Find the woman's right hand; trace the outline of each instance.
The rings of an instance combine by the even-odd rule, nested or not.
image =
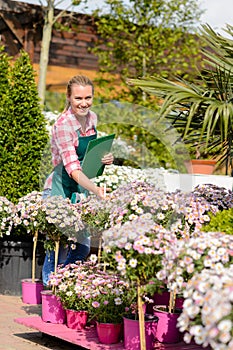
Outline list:
[[[96,195],[101,199],[106,199],[106,196],[107,192],[111,191],[111,188],[101,187],[97,187],[97,191]]]

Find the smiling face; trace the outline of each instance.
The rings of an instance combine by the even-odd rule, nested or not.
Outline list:
[[[73,112],[74,113],[76,117],[83,117],[87,115],[93,102],[93,91],[92,86],[88,85],[84,86],[76,84],[73,84],[71,88],[71,92],[70,96],[66,96],[69,102]]]

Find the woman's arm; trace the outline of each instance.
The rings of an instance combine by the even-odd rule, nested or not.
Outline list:
[[[81,170],[74,170],[71,174],[72,179],[89,191],[93,193],[102,199],[105,198],[105,189],[101,187],[96,186]]]

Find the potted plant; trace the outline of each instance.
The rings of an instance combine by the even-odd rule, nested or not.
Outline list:
[[[12,242],[11,234],[14,220],[15,212],[15,205],[9,200],[6,197],[2,196],[0,198],[0,294],[7,294],[12,293],[17,294],[16,285],[13,285],[12,282],[16,282],[9,279],[9,275],[12,276],[13,274],[14,263],[17,262],[20,266],[19,261],[20,257],[16,255],[17,244],[14,242]]]
[[[157,193],[158,197],[158,188],[154,185],[146,182],[134,180],[125,184],[123,183],[115,190],[109,194],[107,194],[107,201],[102,201],[91,195],[81,203],[75,204],[81,216],[82,221],[88,228],[91,234],[92,242],[92,246],[99,248],[99,260],[100,256],[102,240],[101,235],[102,231],[107,229],[117,224],[121,224],[138,216],[143,212],[143,204],[142,202],[148,192]],[[135,200],[140,203],[140,208],[138,208],[133,204]],[[144,210],[149,211],[149,204],[145,204]]]
[[[84,329],[87,323],[92,305],[91,307],[92,297],[92,290],[95,290],[95,286],[92,285],[92,281],[95,277],[98,270],[98,267],[96,263],[97,259],[96,255],[92,254],[85,262],[78,261],[75,263],[64,266],[58,266],[57,270],[51,274],[49,284],[52,288],[53,292],[60,300],[64,309],[65,309],[67,317],[67,326],[70,328],[80,330]]]
[[[147,348],[151,349],[153,347],[154,335],[150,327],[150,339],[146,342],[148,333],[144,332],[146,328],[142,297],[145,292],[148,284],[152,283],[154,292],[160,287],[154,278],[156,274],[161,268],[162,251],[161,246],[170,246],[177,239],[175,233],[168,233],[164,228],[162,232],[161,226],[157,225],[157,232],[155,226],[151,213],[145,213],[131,221],[127,221],[120,226],[116,225],[103,232],[103,259],[114,271],[119,271],[124,278],[129,281],[131,288],[135,289],[137,296],[137,300],[139,324],[137,324],[138,330],[140,335],[137,339],[137,345],[135,342],[134,335],[128,333],[127,321],[127,317],[124,317],[124,343],[127,350],[133,345],[145,350],[147,342]],[[156,241],[156,236],[159,237]]]
[[[217,165],[217,161],[215,157],[216,152],[217,148],[214,149],[214,153],[213,151],[206,151],[205,142],[205,140],[201,145],[200,143],[195,145],[193,142],[193,138],[189,135],[188,139],[186,141],[189,150],[190,160],[186,161],[185,160],[185,165],[188,172],[188,173],[193,174],[204,174],[209,175],[213,174]],[[200,135],[197,136],[200,137]]]
[[[227,235],[222,232],[200,232],[199,236],[191,238],[187,241],[179,240],[174,247],[174,250],[170,251],[170,254],[163,254],[162,264],[163,268],[157,273],[156,277],[167,284],[168,288],[177,292],[183,293],[194,274],[201,272],[204,269],[211,269],[216,272],[223,267],[227,267],[232,264],[233,258],[231,253],[231,249],[233,242],[233,235]]]
[[[3,235],[7,235],[9,236],[11,232],[13,226],[15,213],[15,205],[9,200],[5,197],[0,196],[0,236],[2,239]]]
[[[199,273],[204,269],[209,269],[215,272],[216,274],[223,269],[231,265],[233,260],[231,252],[231,248],[233,243],[233,237],[220,232],[209,232],[205,233],[201,232],[198,237],[193,237],[187,241],[181,240],[177,241],[172,250],[168,253],[165,252],[163,256],[162,263],[163,268],[157,273],[156,277],[168,286],[171,292],[171,297],[169,305],[157,306],[154,307],[155,313],[159,318],[158,326],[157,339],[163,342],[173,342],[181,340],[179,334],[172,333],[170,328],[166,328],[169,324],[168,319],[169,314],[170,321],[176,324],[180,315],[184,307],[184,302],[182,308],[182,309],[175,308],[175,303],[171,300],[176,293],[180,293],[183,297],[192,277]]]
[[[84,227],[80,214],[77,209],[75,205],[67,198],[63,198],[62,196],[52,196],[43,200],[40,208],[38,214],[38,230],[46,236],[44,243],[45,250],[53,250],[55,253],[54,271],[56,272],[58,261],[59,244],[67,245],[69,243],[71,244],[71,248],[75,248],[75,246],[78,241],[78,237],[82,234],[82,230]]]
[[[16,230],[21,232],[24,231],[28,235],[32,236],[33,244],[32,257],[31,278],[25,278],[21,280],[22,288],[22,302],[29,304],[41,304],[41,292],[43,289],[43,284],[41,278],[36,278],[36,256],[37,248],[39,233],[39,227],[38,229],[39,221],[39,210],[42,204],[42,196],[41,192],[33,191],[25,196],[20,198],[18,202],[15,206],[16,214],[14,218],[14,226]]]
[[[224,209],[229,209],[233,207],[233,191],[229,189],[212,184],[200,184],[202,185],[197,185],[192,192],[196,197],[203,197],[211,206],[212,207],[216,207],[220,211]],[[211,210],[209,210],[209,215],[209,216],[213,215],[210,212]],[[212,212],[216,214],[216,210],[212,211]]]
[[[233,294],[232,290],[233,272],[232,266],[226,268],[225,266],[218,270],[205,269],[201,272],[193,276],[184,292],[184,299],[185,297],[183,311],[178,320],[178,326],[181,332],[185,332],[183,338],[186,343],[190,343],[192,339],[198,344],[202,345],[205,348],[209,346],[214,349],[230,350],[233,346],[233,335],[232,331],[233,327],[232,321],[233,317]]]
[[[75,247],[78,237],[84,226],[81,220],[80,215],[75,206],[71,203],[69,199],[61,196],[52,196],[43,200],[38,212],[38,217],[37,219],[39,232],[44,235],[44,246],[46,251],[55,251],[54,270],[52,271],[56,272],[58,261],[59,246],[62,244],[64,245],[71,244],[71,249]],[[56,295],[56,288],[54,291],[50,290],[44,290],[41,292],[42,298],[42,319],[47,322],[56,323],[65,323],[65,312],[59,299]]]
[[[71,328],[80,330],[84,328],[87,322],[95,321],[97,326],[97,331],[100,341],[107,344],[118,342],[120,339],[123,317],[126,311],[126,307],[130,305],[129,294],[129,285],[117,275],[103,270],[97,262],[97,256],[92,254],[86,262],[77,261],[76,264],[71,264],[64,267],[58,267],[56,273],[51,273],[50,285],[56,288],[56,293],[67,313],[67,325]],[[85,323],[84,321],[85,314]]]
[[[225,209],[216,213],[216,215],[215,215],[211,213],[210,216],[210,220],[207,224],[203,226],[202,230],[205,232],[224,232],[225,234],[232,235],[233,215],[233,209],[232,207],[228,209]]]
[[[93,319],[95,319],[98,338],[101,343],[110,344],[118,343],[121,339],[123,334],[123,317],[129,308],[131,303],[132,293],[129,288],[129,283],[127,282],[115,272],[105,270],[107,271],[98,271],[92,282],[93,290],[91,294],[92,296],[92,310],[90,310]]]
[[[9,200],[5,197],[0,197],[0,293],[3,294],[17,295],[21,295],[21,285],[20,281],[25,275],[25,271],[30,273],[31,265],[31,241],[24,239],[24,235],[22,233],[16,234],[14,227],[14,222],[16,214],[15,204]],[[17,269],[14,267],[17,266]]]
[[[177,78],[175,82],[159,77],[136,79],[130,79],[129,83],[140,87],[149,93],[164,99],[160,112],[161,119],[168,118],[172,120],[173,124],[182,134],[183,141],[188,140],[195,145],[205,145],[205,150],[207,154],[211,151],[217,158],[220,165],[225,161],[226,175],[232,167],[231,160],[233,132],[232,131],[232,113],[233,107],[232,100],[233,96],[232,87],[233,78],[232,67],[232,58],[229,54],[230,48],[232,48],[232,40],[217,33],[209,25],[203,25],[200,35],[205,40],[206,46],[203,50],[206,63],[206,68],[193,83],[186,80]],[[232,37],[232,26],[228,25],[226,32]]]
[[[27,293],[27,297],[23,293],[23,300],[28,303],[35,303],[38,298],[39,292],[33,293],[27,288],[40,285],[36,289],[40,288],[40,292],[43,288],[42,281],[35,279],[35,271],[36,249],[38,239],[39,233],[44,243],[45,250],[49,249],[55,251],[55,261],[54,270],[56,269],[59,246],[59,244],[68,244],[69,240],[73,240],[74,244],[77,240],[78,233],[83,227],[79,214],[74,206],[70,203],[69,199],[65,199],[59,196],[50,197],[44,200],[42,198],[42,194],[35,191],[20,199],[16,207],[17,215],[14,222],[16,228],[21,229],[22,227],[26,229],[26,233],[33,236],[33,249],[32,272],[32,279],[27,279],[22,281],[22,287],[24,287],[31,293]],[[31,301],[26,298],[33,298],[35,293],[34,300]]]

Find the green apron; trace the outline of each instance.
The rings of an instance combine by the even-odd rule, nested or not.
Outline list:
[[[52,188],[51,195],[54,196],[59,195],[65,198],[70,198],[72,202],[75,202],[74,197],[75,193],[84,193],[87,197],[88,191],[81,186],[69,176],[62,162],[54,168],[52,183]],[[81,165],[83,160],[86,150],[88,144],[90,140],[96,139],[97,133],[93,135],[87,136],[80,136],[79,129],[77,132],[79,140],[79,144],[76,148],[76,152]]]

